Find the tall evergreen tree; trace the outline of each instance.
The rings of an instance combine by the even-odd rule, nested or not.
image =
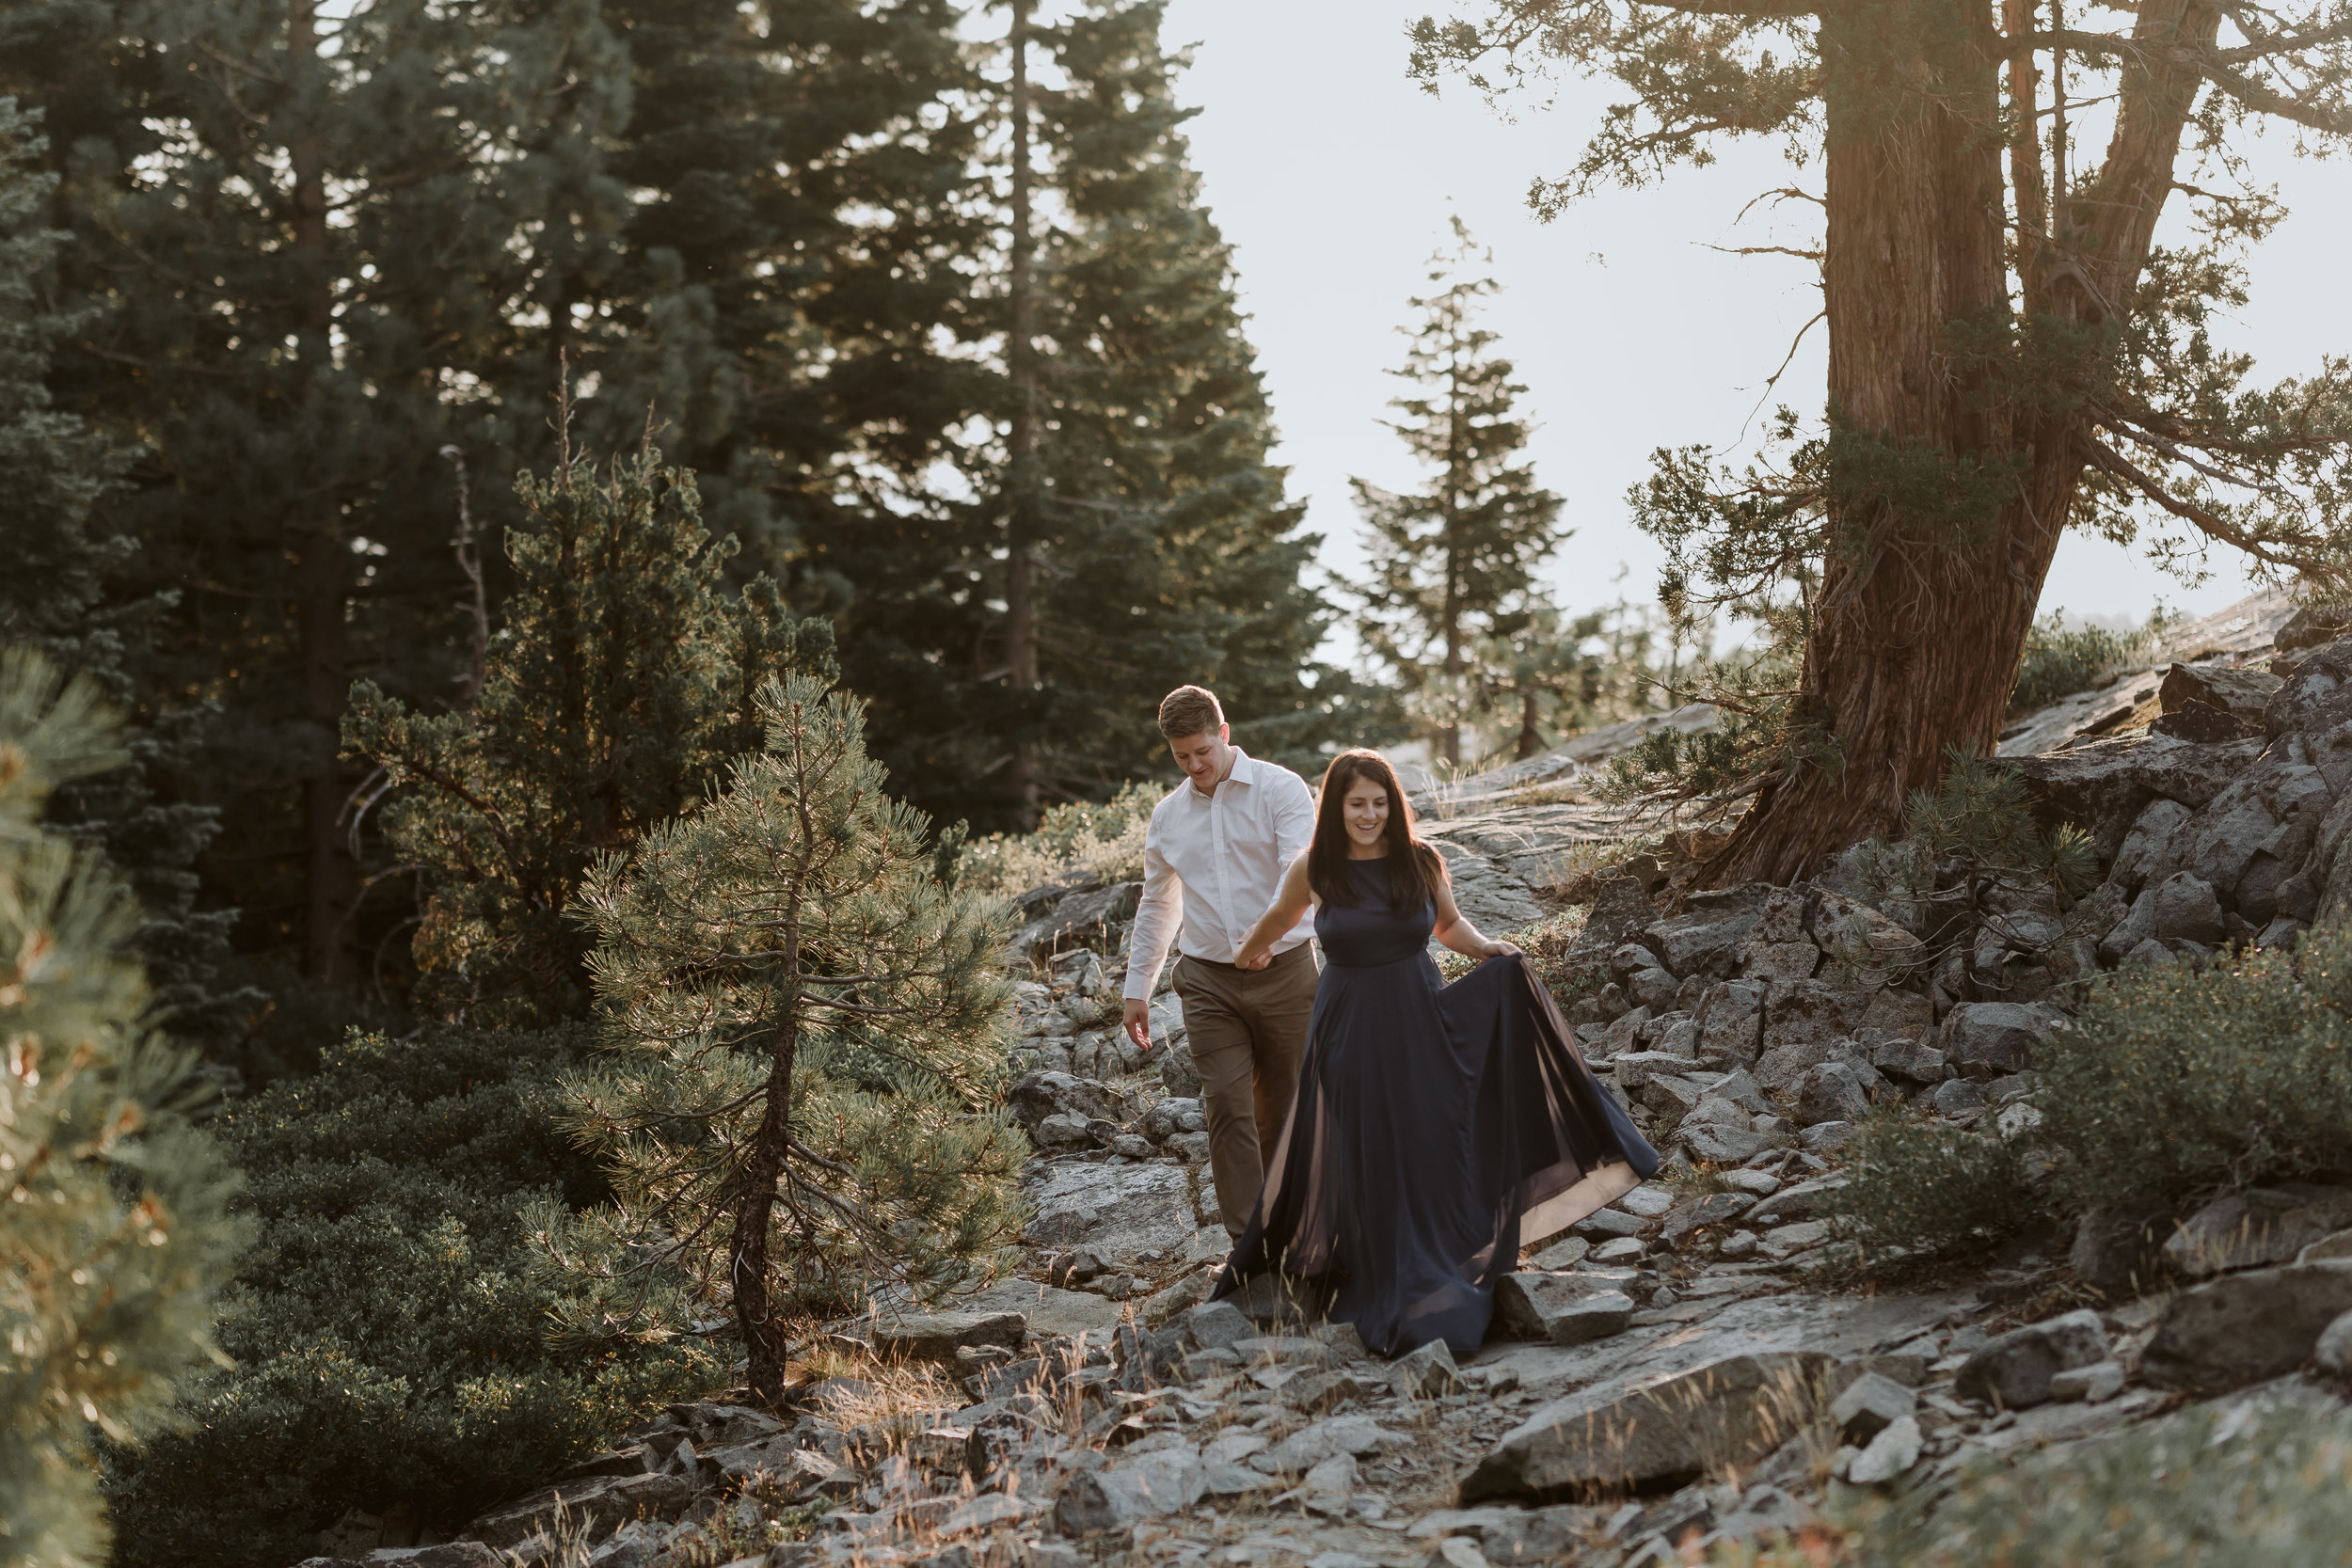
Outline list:
[[[141,693],[204,693],[222,705],[210,749],[170,782],[187,799],[225,807],[225,832],[203,863],[214,884],[244,907],[239,941],[333,982],[356,973],[369,925],[346,809],[358,777],[338,759],[337,725],[355,675],[430,700],[465,673],[451,467],[431,455],[446,444],[498,472],[536,428],[551,375],[536,384],[518,421],[494,395],[517,348],[569,313],[564,281],[597,257],[627,194],[600,173],[596,151],[628,98],[622,55],[587,0],[454,7],[406,0],[332,9],[310,1],[74,5],[26,0],[5,16],[8,75],[47,106],[64,173],[57,220],[76,235],[58,264],[69,295],[105,303],[58,361],[56,383],[67,407],[138,432],[150,447],[105,518],[140,546],[118,590],[129,597],[175,593],[134,652]]]
[[[1058,24],[1031,29],[1034,261],[1027,270],[1027,356],[1013,320],[1013,244],[998,247],[978,303],[993,311],[989,429],[958,452],[971,499],[945,500],[867,537],[924,540],[895,567],[866,570],[856,534],[827,534],[811,563],[860,585],[842,617],[848,683],[874,699],[874,746],[915,804],[994,829],[1025,823],[1039,802],[1089,797],[1157,770],[1149,712],[1169,685],[1185,678],[1216,684],[1248,745],[1305,764],[1338,725],[1347,683],[1313,660],[1329,613],[1304,578],[1316,544],[1269,459],[1272,417],[1234,294],[1231,250],[1206,211],[1183,133],[1174,80],[1184,62],[1160,44],[1161,4],[1091,0]],[[1011,169],[999,162],[998,218],[1012,231]],[[991,148],[1010,158],[1009,128]]]
[[[635,1274],[675,1268],[694,1281],[689,1298],[728,1310],[749,1354],[748,1383],[761,1400],[780,1406],[794,1324],[857,1308],[877,1281],[947,1284],[1019,1236],[1016,1176],[1027,1146],[995,1106],[1003,1069],[1003,1016],[1010,1001],[985,898],[939,884],[929,821],[883,793],[884,774],[865,753],[860,705],[821,680],[796,673],[763,689],[767,747],[736,767],[724,791],[652,832],[634,854],[605,856],[584,885],[580,903],[597,938],[592,966],[620,1058],[578,1085],[576,1122],[582,1138],[612,1164],[618,1203],[567,1233],[585,1294],[568,1321],[575,1333],[602,1338],[648,1299]]]
[[[1523,453],[1530,429],[1513,411],[1525,387],[1513,381],[1514,365],[1492,352],[1499,337],[1475,323],[1482,302],[1500,290],[1491,276],[1468,276],[1475,265],[1489,262],[1457,215],[1454,220],[1454,247],[1432,256],[1429,278],[1436,292],[1409,302],[1421,317],[1398,376],[1423,389],[1391,403],[1404,418],[1391,424],[1419,462],[1433,470],[1426,489],[1400,495],[1357,478],[1351,484],[1371,533],[1372,578],[1362,589],[1361,630],[1368,649],[1393,669],[1419,703],[1445,761],[1460,765],[1463,714],[1475,699],[1474,643],[1498,629],[1532,589],[1534,570],[1563,540],[1561,498],[1539,485]]]
[[[120,1439],[152,1427],[180,1378],[211,1350],[215,1300],[243,1235],[226,1212],[234,1179],[215,1142],[189,1122],[199,1106],[186,1058],[145,1032],[146,990],[128,948],[138,916],[126,890],[96,857],[40,825],[48,793],[64,781],[120,766],[124,758],[87,677],[66,686],[40,655],[20,648],[0,655],[0,1565],[71,1568],[103,1561],[106,1533],[90,1448],[95,1431]]]
[[[50,296],[52,268],[68,237],[44,222],[57,177],[39,167],[48,148],[34,112],[0,97],[0,644],[28,645],[100,682],[115,704],[136,712],[128,649],[144,624],[169,607],[165,593],[109,605],[107,582],[136,557],[136,541],[107,529],[99,503],[122,484],[131,454],[56,405],[46,384],[57,341],[90,325],[94,307],[61,312]],[[136,944],[159,1022],[179,1037],[217,1049],[230,1033],[243,996],[221,991],[218,979],[231,911],[199,912],[194,863],[217,831],[217,812],[205,804],[159,799],[151,778],[187,761],[199,746],[202,708],[143,712],[124,736],[127,766],[62,784],[50,798],[49,821],[99,848],[128,880],[144,911]]]
[[[525,517],[504,536],[516,584],[469,708],[448,714],[421,714],[365,681],[355,687],[342,732],[351,753],[375,765],[377,792],[397,791],[384,816],[394,862],[423,878],[412,950],[421,974],[418,997],[432,1011],[485,1025],[552,1022],[585,1010],[584,937],[566,911],[587,866],[696,801],[762,735],[753,698],[765,681],[790,669],[831,669],[831,626],[789,615],[771,578],[756,577],[739,595],[728,594],[723,573],[737,541],[712,539],[702,523],[695,478],[647,451],[600,473],[569,453],[550,479],[517,485]]]

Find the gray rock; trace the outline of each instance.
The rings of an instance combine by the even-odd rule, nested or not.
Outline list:
[[[2280,675],[2253,668],[2217,665],[2189,665],[2175,662],[2168,669],[2158,691],[2162,711],[2172,712],[2188,701],[2197,701],[2237,717],[2261,721],[2270,698],[2285,684]]]
[[[644,1515],[666,1520],[677,1518],[694,1498],[694,1483],[677,1475],[658,1474],[593,1479],[548,1487],[485,1513],[469,1525],[466,1533],[497,1550],[511,1549],[534,1536],[552,1530],[560,1512],[571,1530],[598,1534],[622,1521]]]
[[[2153,736],[2143,739],[2097,739],[2034,755],[2003,758],[1998,765],[2022,780],[2039,820],[2049,828],[2070,821],[2089,832],[2103,860],[2111,862],[2127,832],[2152,800],[2166,797],[2192,809],[2203,806],[2249,769],[2263,748],[2255,737],[2218,744],[2201,744]]]
[[[1151,1248],[1169,1253],[1182,1247],[1196,1232],[1189,1185],[1184,1169],[1163,1164],[1127,1165],[1068,1164],[1049,1167],[1043,1180],[1030,1193],[1036,1210],[1024,1236],[1032,1244],[1082,1245],[1107,1259],[1125,1259]]]
[[[457,1541],[443,1544],[408,1547],[376,1547],[356,1556],[325,1556],[305,1560],[297,1568],[506,1568],[507,1560],[481,1541]]]
[[[1635,972],[1625,982],[1629,993],[1637,1003],[1659,1012],[1673,1009],[1680,983],[1675,975],[1661,967],[1652,967]]]
[[[1740,952],[1740,973],[1743,978],[1774,986],[1808,980],[1820,966],[1822,955],[1811,940],[1801,938],[1795,941],[1776,942],[1752,940]]]
[[[1830,1408],[1831,1418],[1847,1443],[1866,1444],[1897,1420],[1914,1415],[1918,1401],[1914,1390],[1876,1371],[1865,1371],[1835,1398]]]
[[[1806,1149],[1816,1154],[1825,1154],[1841,1147],[1852,1137],[1856,1124],[1846,1120],[1832,1120],[1818,1123],[1804,1130],[1800,1135],[1800,1144]]]
[[[1827,1212],[1829,1198],[1851,1180],[1844,1172],[1838,1172],[1781,1188],[1756,1205],[1750,1216],[1757,1224],[1781,1224],[1820,1218]]]
[[[2160,941],[2153,937],[2141,942],[2123,956],[2120,967],[2137,969],[2159,969],[2170,966],[2181,961],[2172,949]]]
[[[1642,1094],[1655,1074],[1687,1075],[1695,1065],[1692,1059],[1664,1052],[1634,1051],[1616,1056],[1610,1064],[1618,1086],[1629,1096],[1645,1099]]]
[[[1056,1501],[1056,1523],[1066,1535],[1084,1536],[1121,1528],[1190,1507],[1206,1494],[1207,1477],[1200,1457],[1188,1444],[1140,1454],[1113,1465],[1073,1475]]]
[[[1661,1232],[1668,1240],[1677,1240],[1695,1229],[1722,1227],[1740,1219],[1759,1207],[1756,1199],[1740,1192],[1719,1192],[1706,1195],[1675,1206],[1661,1227]]]
[[[936,1312],[882,1319],[874,1323],[867,1338],[877,1356],[888,1360],[954,1363],[958,1348],[993,1346],[1018,1352],[1029,1332],[1025,1316],[1017,1312]]]
[[[2146,1291],[2167,1273],[2163,1247],[2173,1227],[2170,1206],[2159,1200],[2143,1201],[2092,1211],[2080,1216],[2067,1260],[2079,1280],[2104,1292]]]
[[[1544,1497],[1620,1490],[1659,1491],[1717,1466],[1748,1465],[1771,1452],[1804,1425],[1819,1406],[1819,1383],[1828,1358],[1811,1352],[1773,1352],[1726,1357],[1626,1386],[1597,1385],[1544,1406],[1502,1439],[1461,1484],[1464,1504],[1503,1497]]]
[[[2352,1310],[2348,1310],[2331,1321],[2322,1332],[2314,1347],[2314,1361],[2321,1370],[2340,1377],[2352,1376]]]
[[[2054,1402],[2101,1402],[2120,1392],[2125,1381],[2125,1372],[2122,1364],[2113,1360],[2106,1360],[2085,1367],[2073,1369],[2054,1374],[2051,1385],[2051,1397]]]
[[[2052,1377],[2059,1371],[2090,1365],[2108,1358],[2108,1342],[2098,1314],[2086,1308],[2000,1335],[1969,1355],[1955,1377],[1954,1392],[1963,1399],[1989,1401],[2005,1409],[2021,1409],[2049,1402]]]
[[[1612,951],[1607,959],[1609,970],[1622,982],[1642,970],[1661,968],[1661,961],[1657,955],[1640,943],[1629,942],[1621,944]]]
[[[1602,1209],[1578,1222],[1572,1228],[1578,1236],[1595,1242],[1605,1242],[1611,1239],[1638,1237],[1646,1226],[1642,1218],[1615,1209]]]
[[[1253,1335],[1234,1341],[1229,1346],[1246,1364],[1262,1365],[1280,1364],[1323,1367],[1333,1359],[1331,1353],[1321,1341],[1305,1336],[1279,1335]]]
[[[2220,906],[2212,884],[2185,871],[2169,877],[2155,889],[2155,935],[2160,939],[2181,939],[2211,944],[2223,941],[2228,935]]]
[[[1495,1299],[1496,1323],[1507,1333],[1565,1346],[1583,1344],[1613,1337],[1628,1329],[1635,1306],[1629,1296],[1590,1275],[1529,1272],[1510,1274],[1497,1281]]]
[[[2191,1277],[2290,1260],[2313,1242],[2352,1226],[2352,1191],[2291,1182],[2278,1188],[2251,1189],[2217,1197],[2191,1215],[2163,1245],[2163,1257],[2171,1267]]]
[[[2352,720],[2352,642],[2341,640],[2322,645],[2297,661],[2265,705],[2264,721],[2267,734],[2273,738],[2290,732],[2315,734]]]
[[[1266,1474],[1301,1475],[1333,1455],[1343,1453],[1359,1456],[1406,1445],[1409,1439],[1382,1428],[1369,1416],[1356,1415],[1330,1418],[1311,1425],[1249,1458],[1249,1466]]]
[[[1174,1336],[1182,1343],[1199,1350],[1228,1349],[1258,1335],[1258,1328],[1231,1301],[1211,1301],[1179,1313],[1162,1332]]]
[[[1871,1101],[1871,1084],[1851,1060],[1839,1059],[1820,1064],[1804,1072],[1793,1085],[1796,1101],[1796,1118],[1801,1125],[1808,1127],[1830,1121],[1852,1121],[1858,1119]]]
[[[2190,809],[2177,801],[2161,798],[2151,800],[2130,826],[2110,865],[2109,876],[2128,895],[2137,891],[2148,879],[2153,867],[2169,864],[2171,857],[2170,847],[2193,816]]]
[[[1693,1046],[1701,1059],[1710,1062],[1742,1066],[1754,1063],[1761,1052],[1765,987],[1756,981],[1736,980],[1717,983],[1703,993],[1693,1015]]]
[[[1798,1045],[1821,1045],[1850,1037],[1869,1002],[1866,995],[1814,980],[1772,987],[1766,999],[1762,1049],[1768,1058],[1776,1051]],[[1772,1083],[1760,1069],[1756,1076],[1770,1090]]]
[[[1051,912],[1024,927],[1008,946],[1027,956],[1034,963],[1062,949],[1076,946],[1107,948],[1117,933],[1113,928],[1133,918],[1138,906],[1142,883],[1128,882],[1089,892],[1073,893],[1056,904]]]
[[[1943,1082],[1947,1074],[1947,1066],[1943,1051],[1915,1038],[1903,1037],[1886,1040],[1871,1048],[1870,1058],[1872,1065],[1886,1077],[1916,1085],[1933,1085]]]
[[[1006,1092],[1007,1108],[1014,1120],[1025,1129],[1033,1129],[1049,1116],[1076,1116],[1081,1123],[1099,1118],[1115,1122],[1123,1120],[1128,1113],[1124,1098],[1107,1085],[1054,1070],[1025,1074]]]
[[[2119,963],[2137,947],[2155,937],[2155,889],[2152,887],[2139,893],[2123,914],[2102,939],[2098,945],[2098,953],[2106,962]]]
[[[1720,1165],[1741,1164],[1778,1145],[1780,1140],[1773,1135],[1722,1123],[1688,1123],[1677,1131],[1683,1147],[1692,1158]]]
[[[1910,1471],[1918,1463],[1923,1444],[1923,1434],[1916,1417],[1907,1414],[1888,1423],[1849,1462],[1845,1478],[1854,1485],[1881,1485]]]
[[[2141,1359],[2141,1374],[2149,1383],[2206,1398],[2289,1373],[2312,1358],[2320,1336],[2338,1317],[2352,1309],[2352,1260],[2330,1260],[2288,1265],[2228,1275],[2179,1292],[2167,1303]]]
[[[2030,1069],[2035,1044],[2064,1021],[2057,1009],[2041,1004],[1975,1003],[1952,1007],[1943,1025],[1942,1048],[1949,1061],[1965,1076],[1981,1080]]]
[[[1398,1397],[1406,1399],[1433,1399],[1460,1390],[1461,1377],[1448,1347],[1442,1339],[1431,1341],[1400,1357],[1389,1366],[1389,1382]]]
[[[1769,890],[1757,883],[1746,887],[1688,896],[1679,914],[1647,926],[1642,933],[1645,943],[1662,959],[1663,966],[1680,975],[1702,974],[1721,978],[1731,974],[1739,951],[1755,934]]]

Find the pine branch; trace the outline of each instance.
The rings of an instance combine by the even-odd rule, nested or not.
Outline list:
[[[2322,554],[2281,554],[2268,546],[2265,542],[2204,507],[2173,495],[2159,481],[2112,449],[2088,436],[2080,434],[2074,442],[2079,452],[2093,466],[2127,483],[2158,506],[2187,522],[2216,540],[2226,543],[2266,563],[2316,575],[2333,576],[2335,569]]]

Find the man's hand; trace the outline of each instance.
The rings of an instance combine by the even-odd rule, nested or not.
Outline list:
[[[1148,1053],[1152,1048],[1149,1004],[1145,999],[1127,998],[1124,1002],[1122,1025],[1125,1032],[1141,1052]]]

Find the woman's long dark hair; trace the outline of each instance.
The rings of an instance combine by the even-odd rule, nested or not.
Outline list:
[[[1348,907],[1356,902],[1356,887],[1347,868],[1350,845],[1343,801],[1358,779],[1370,780],[1386,791],[1390,807],[1384,832],[1391,907],[1399,910],[1415,910],[1430,900],[1444,873],[1438,853],[1413,832],[1413,815],[1391,765],[1378,752],[1361,748],[1340,752],[1330,763],[1321,784],[1316,824],[1309,853],[1310,888],[1327,903]]]

